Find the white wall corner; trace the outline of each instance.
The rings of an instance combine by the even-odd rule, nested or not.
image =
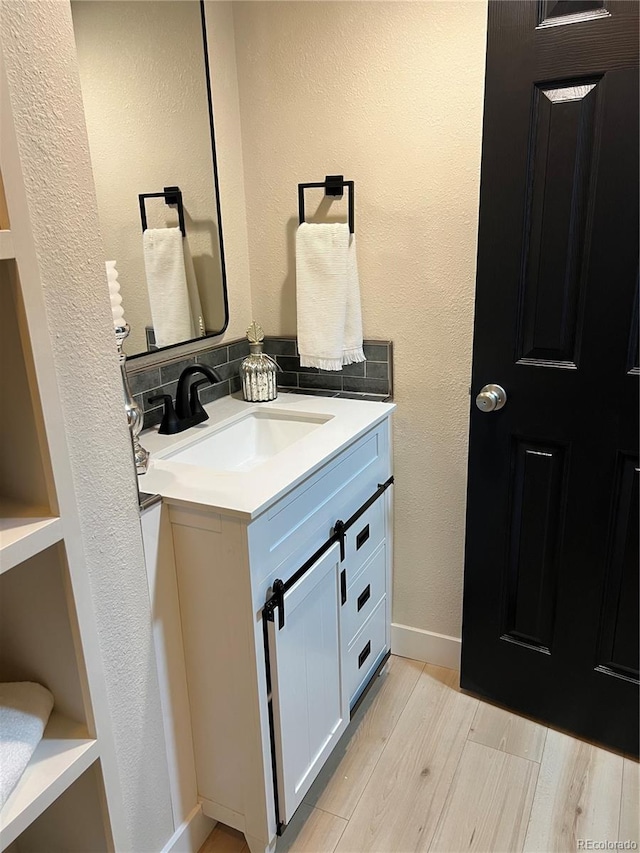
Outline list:
[[[392,623],[391,630],[391,650],[393,654],[456,670],[460,670],[461,639],[400,624]]]

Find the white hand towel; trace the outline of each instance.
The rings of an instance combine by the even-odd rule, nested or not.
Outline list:
[[[148,229],[143,232],[143,250],[148,291],[157,346],[162,347],[195,338],[192,320],[186,276],[182,232],[176,228]]]
[[[301,366],[340,371],[343,365],[364,361],[360,296],[354,235],[350,235],[348,225],[340,223],[326,224],[302,223],[298,228],[296,242],[297,312],[298,347]]]
[[[49,690],[39,684],[30,682],[0,683],[0,809],[3,806],[24,772],[36,748],[42,737],[54,703],[53,697]]]
[[[188,240],[186,236],[183,239],[183,245],[185,269],[186,278],[189,297],[193,328],[195,337],[205,336],[206,332],[203,312],[199,290],[197,278]]]

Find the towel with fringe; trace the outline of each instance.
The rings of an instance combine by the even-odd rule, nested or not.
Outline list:
[[[302,223],[297,230],[296,245],[297,315],[298,348],[301,366],[337,371],[347,364],[364,361],[361,306],[356,254],[355,236],[350,234],[348,224],[338,223],[324,224]]]

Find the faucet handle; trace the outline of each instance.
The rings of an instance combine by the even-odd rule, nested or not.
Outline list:
[[[170,394],[160,394],[147,398],[147,403],[162,402],[164,405],[164,414],[159,429],[159,434],[174,434],[180,431],[180,425],[179,420],[176,414],[172,398]]]

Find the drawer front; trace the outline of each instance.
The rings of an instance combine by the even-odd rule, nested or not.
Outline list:
[[[345,542],[345,559],[344,564],[347,568],[347,582],[348,586],[353,583],[369,559],[377,549],[385,537],[385,527],[387,494],[385,491],[369,508],[347,531]]]
[[[386,595],[378,604],[374,611],[352,642],[347,652],[345,664],[345,676],[350,705],[357,695],[361,687],[371,674],[380,655],[384,651],[386,644]]]
[[[358,572],[356,580],[348,586],[347,597],[342,613],[345,647],[351,644],[356,635],[373,612],[386,592],[387,560],[386,542],[384,540],[366,563],[362,571]]]
[[[384,482],[390,473],[389,438],[389,426],[386,420],[366,434],[330,463],[292,491],[249,525],[250,560],[253,584],[260,597],[277,570],[285,578],[327,540],[337,519],[346,520],[375,490],[379,482]],[[358,531],[364,526],[356,524]]]

